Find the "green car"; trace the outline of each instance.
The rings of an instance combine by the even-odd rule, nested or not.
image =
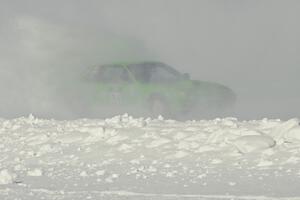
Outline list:
[[[91,68],[85,76],[84,81],[86,94],[83,96],[89,97],[86,106],[80,106],[90,115],[101,117],[109,117],[125,113],[135,116],[145,116],[156,117],[159,115],[177,119],[181,117],[210,117],[224,115],[227,111],[233,107],[235,100],[235,95],[233,91],[225,86],[215,83],[201,81],[191,80],[188,74],[183,74],[171,67],[161,62],[142,62],[138,63],[125,63],[104,65]]]

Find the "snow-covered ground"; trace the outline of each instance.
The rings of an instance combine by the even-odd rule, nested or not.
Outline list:
[[[164,120],[161,116],[157,119],[136,119],[126,115],[104,120],[94,120],[84,119],[72,121],[61,121],[37,119],[32,116],[10,120],[0,119],[0,199],[119,199],[296,199],[300,199],[300,128],[298,119],[293,119],[286,121],[264,119],[255,121],[239,121],[234,118],[217,119],[206,121],[191,121],[181,122],[170,120]]]

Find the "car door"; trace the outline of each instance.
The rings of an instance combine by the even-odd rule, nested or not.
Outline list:
[[[191,86],[190,81],[184,78],[184,76],[180,73],[174,69],[168,66],[161,64],[152,67],[151,74],[149,80],[149,87],[152,87],[153,89],[152,93],[156,94],[154,95],[159,95],[163,97],[167,103],[170,110],[175,113],[181,111],[185,105],[186,101],[188,97],[188,91],[190,91]]]
[[[127,72],[122,66],[116,65],[108,65],[99,67],[98,68],[94,75],[95,89],[94,99],[97,101],[98,106],[109,108],[110,107],[118,108],[122,106],[125,93],[125,89],[127,84],[128,84],[128,76]]]

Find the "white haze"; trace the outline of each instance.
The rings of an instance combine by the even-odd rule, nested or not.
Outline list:
[[[130,0],[126,1],[116,0],[82,1],[0,1],[0,117],[15,117],[31,113],[43,116],[62,117],[72,115],[72,110],[66,109],[68,102],[60,102],[64,97],[64,90],[57,90],[58,85],[64,84],[77,79],[83,69],[88,66],[110,62],[116,59],[122,59],[124,55],[120,52],[107,52],[108,44],[104,45],[106,37],[125,38],[131,38],[139,42],[139,49],[134,49],[125,56],[158,60],[169,64],[181,71],[190,73],[194,79],[207,80],[221,83],[228,86],[234,90],[238,96],[238,100],[235,113],[236,117],[243,118],[259,118],[263,117],[280,118],[289,118],[299,116],[300,112],[298,105],[300,98],[300,72],[300,38],[299,15],[300,2],[296,0],[279,1],[275,0],[257,1],[228,0],[224,1],[178,0],[149,1],[143,0]]]

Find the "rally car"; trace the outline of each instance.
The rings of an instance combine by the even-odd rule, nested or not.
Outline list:
[[[195,80],[191,80],[188,74],[183,74],[166,64],[159,62],[140,62],[138,63],[122,63],[102,65],[90,68],[84,78],[86,86],[90,92],[89,95],[90,99],[88,105],[89,114],[93,113],[96,116],[103,116],[107,117],[119,114],[126,113],[135,116],[147,116],[156,117],[160,115],[167,117],[176,118],[183,116],[189,116],[206,117],[223,115],[224,111],[232,108],[236,98],[234,92],[229,88],[221,84]]]

